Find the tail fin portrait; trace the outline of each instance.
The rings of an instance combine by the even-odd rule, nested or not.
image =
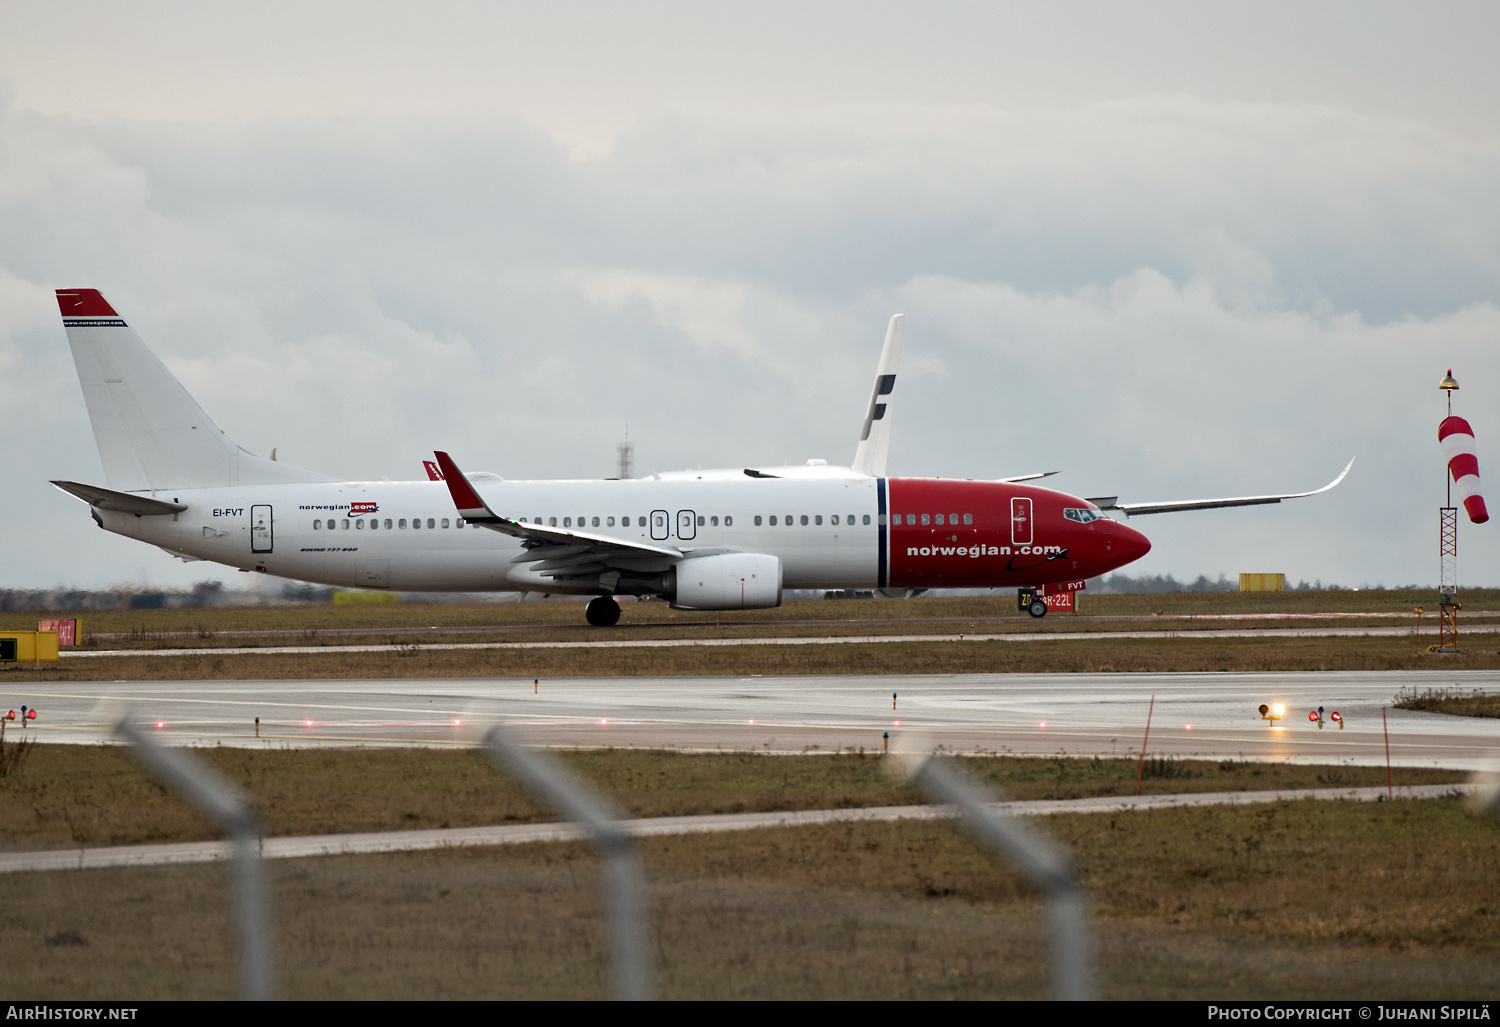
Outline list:
[[[109,488],[122,492],[335,480],[329,476],[258,457],[239,447],[225,434],[96,289],[60,289],[57,298]]]

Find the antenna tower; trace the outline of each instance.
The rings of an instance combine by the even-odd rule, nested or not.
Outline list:
[[[625,437],[618,445],[618,459],[619,465],[618,478],[623,480],[632,478],[633,446],[628,437],[628,424],[625,430]]]

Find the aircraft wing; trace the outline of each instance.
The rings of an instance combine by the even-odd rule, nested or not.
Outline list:
[[[1016,483],[1039,479],[1054,475],[1060,472],[1053,471],[1051,472],[1039,472],[995,479],[996,483]]]
[[[1216,499],[1121,504],[1116,502],[1114,497],[1089,499],[1103,510],[1121,510],[1127,517],[1158,513],[1278,503],[1285,499],[1302,498],[1329,491],[1342,482],[1353,466],[1354,458],[1334,480],[1322,488],[1302,493]]]
[[[661,570],[685,556],[678,548],[523,522],[495,514],[473,488],[447,452],[435,452],[437,461],[459,513],[467,522],[521,539],[526,551],[512,561],[517,563],[542,561],[535,570],[560,576],[571,576],[623,566],[643,570],[658,564]]]

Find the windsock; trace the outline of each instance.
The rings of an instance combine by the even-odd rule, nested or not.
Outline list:
[[[1449,416],[1441,422],[1438,435],[1452,477],[1471,522],[1478,524],[1488,520],[1488,514],[1480,489],[1475,441],[1471,427],[1465,419],[1457,416]]]

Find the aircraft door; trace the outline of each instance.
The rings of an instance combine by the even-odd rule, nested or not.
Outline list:
[[[670,534],[670,524],[668,512],[664,510],[654,510],[650,516],[651,523],[650,527],[652,540],[667,540]]]
[[[273,551],[273,528],[272,507],[268,505],[253,505],[251,509],[251,551],[257,553],[269,553]]]
[[[677,535],[680,540],[693,540],[696,535],[696,519],[695,512],[691,510],[682,510],[677,512]]]
[[[1011,501],[1012,545],[1031,545],[1033,538],[1032,515],[1032,498],[1014,497]]]

